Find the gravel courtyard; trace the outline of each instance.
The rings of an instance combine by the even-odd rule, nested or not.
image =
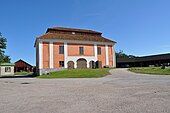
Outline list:
[[[146,75],[135,74],[127,71],[124,69],[115,69],[111,70],[112,75],[101,78],[97,78],[65,79],[48,79],[26,78],[0,78],[0,113],[170,113],[170,76]]]

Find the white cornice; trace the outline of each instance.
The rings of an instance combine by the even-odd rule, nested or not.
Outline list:
[[[56,42],[60,42],[64,43],[64,42],[68,43],[72,43],[85,44],[92,44],[103,45],[107,45],[105,44],[110,45],[115,45],[115,43],[113,42],[99,42],[91,41],[87,41],[73,40],[68,40],[54,39],[39,39],[36,41],[40,42],[44,42],[42,41],[48,42],[52,42],[50,43]]]

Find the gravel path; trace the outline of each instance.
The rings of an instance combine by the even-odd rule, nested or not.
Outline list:
[[[130,72],[128,72],[124,69],[115,69],[110,71],[113,74],[102,78],[65,79],[47,79],[25,78],[0,78],[0,113],[170,113],[170,76],[146,75],[135,74]]]

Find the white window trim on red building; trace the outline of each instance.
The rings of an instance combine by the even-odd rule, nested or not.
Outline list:
[[[71,41],[67,40],[68,41],[59,40],[53,40],[43,39],[45,40],[40,40],[38,41],[39,49],[39,69],[42,69],[43,67],[43,48],[42,43],[45,42],[49,42],[49,53],[50,55],[49,60],[49,64],[50,68],[54,68],[53,55],[53,43],[56,42],[60,42],[64,43],[64,67],[67,68],[67,62],[69,61],[73,61],[75,65],[75,69],[77,66],[76,61],[81,58],[83,58],[87,60],[87,67],[89,67],[89,63],[91,60],[96,61],[98,60],[97,55],[97,45],[99,45],[102,43],[98,42],[90,42],[92,44],[94,44],[94,56],[68,56],[68,49],[67,44],[70,43],[74,43],[72,42],[74,41],[69,40]],[[108,45],[111,43],[105,43],[106,57],[106,65],[109,65],[109,57],[108,53],[109,49],[108,51]],[[115,59],[116,61],[115,54],[114,45],[112,43],[113,47],[113,67],[117,67],[116,66]],[[76,41],[76,43],[85,44],[89,44],[89,42],[89,41]],[[75,43],[75,40],[74,42]]]
[[[39,69],[43,69],[43,42],[49,42],[49,66],[50,68],[54,68],[53,55],[53,43],[57,42],[61,42],[64,43],[64,67],[67,68],[67,62],[69,61],[73,61],[74,63],[74,67],[77,68],[77,63],[76,61],[81,58],[83,58],[87,60],[87,66],[89,69],[89,62],[93,60],[93,61],[97,61],[98,60],[97,49],[97,45],[105,45],[106,55],[106,65],[109,65],[108,45],[113,45],[113,50],[112,48],[113,54],[113,67],[116,67],[116,60],[114,46],[116,44],[112,43],[106,42],[101,42],[85,41],[81,41],[67,40],[51,39],[40,39],[36,41],[38,42],[37,43],[39,51],[38,59],[39,61]],[[75,42],[79,44],[94,44],[94,56],[68,56],[68,43],[75,43]]]

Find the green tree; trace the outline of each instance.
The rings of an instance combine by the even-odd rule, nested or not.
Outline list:
[[[10,57],[5,55],[5,50],[7,45],[6,42],[7,44],[7,39],[1,35],[3,34],[1,32],[0,34],[0,63],[9,63],[10,61]]]
[[[135,56],[133,55],[129,55],[125,54],[121,49],[120,51],[116,53],[116,57],[119,58],[135,58]]]
[[[116,52],[116,57],[119,58],[128,58],[128,55],[126,54],[121,50],[117,53]]]

